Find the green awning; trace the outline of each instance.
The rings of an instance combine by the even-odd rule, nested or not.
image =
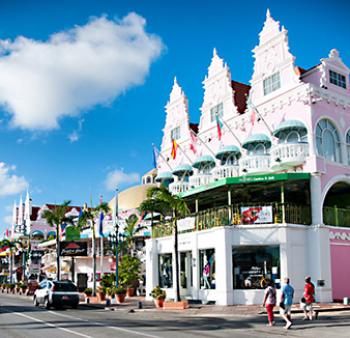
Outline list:
[[[274,136],[279,137],[280,133],[283,132],[293,131],[294,130],[299,132],[301,137],[307,134],[307,128],[304,123],[298,120],[286,120],[279,124],[273,133]]]
[[[214,167],[215,165],[215,160],[212,156],[208,155],[206,155],[204,156],[198,157],[195,161],[193,165],[194,168],[198,169],[203,166],[207,166]]]
[[[220,160],[222,160],[233,154],[239,155],[236,157],[240,157],[241,152],[239,148],[238,147],[233,145],[228,145],[230,146],[226,146],[219,150],[216,154],[216,158]]]
[[[173,176],[171,172],[162,172],[158,174],[155,179],[156,182],[171,181],[173,181]]]
[[[39,236],[44,237],[44,233],[43,232],[39,230],[36,230],[31,233],[31,237]]]
[[[271,146],[271,141],[269,137],[265,134],[252,134],[243,142],[242,147],[246,149],[247,149],[249,145],[254,144],[263,144],[268,147]]]
[[[177,176],[181,176],[185,174],[192,175],[193,173],[193,171],[192,166],[185,164],[177,167],[173,170],[173,174]]]

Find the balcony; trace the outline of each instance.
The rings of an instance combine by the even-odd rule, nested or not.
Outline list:
[[[235,177],[239,176],[239,166],[237,165],[222,165],[224,166],[220,166],[213,169],[212,174],[213,180],[218,180],[231,177]]]
[[[262,155],[249,155],[245,156],[239,160],[239,167],[240,175],[251,175],[269,173],[270,171],[270,155],[268,154],[264,154]]]
[[[282,170],[301,165],[305,162],[306,159],[309,155],[309,147],[308,143],[285,143],[283,144],[279,144],[273,147],[271,151],[271,168],[274,170]]]
[[[212,174],[211,174],[197,173],[199,174],[195,174],[189,179],[190,181],[190,186],[193,187],[197,187],[209,184],[211,183],[213,178]]]
[[[190,230],[183,231],[179,230],[179,233],[207,230],[215,227],[241,225],[251,225],[253,224],[257,226],[265,224],[300,224],[307,225],[311,224],[311,210],[310,206],[291,203],[274,203],[270,203],[258,204],[254,203],[244,204],[236,204],[229,206],[214,207],[190,215],[195,218],[195,228]],[[172,235],[173,231],[173,223],[165,222],[154,224],[152,228],[152,238],[163,237]]]
[[[177,181],[178,182],[174,182],[169,185],[169,190],[173,195],[185,192],[189,190],[190,189],[190,185],[189,182]]]

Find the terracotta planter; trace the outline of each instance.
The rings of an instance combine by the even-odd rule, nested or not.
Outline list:
[[[101,292],[97,292],[97,294],[99,301],[105,301],[105,294]]]
[[[133,297],[135,294],[135,288],[131,287],[128,287],[126,291],[127,298],[128,297]]]
[[[117,303],[123,303],[125,300],[126,294],[116,294],[116,297]]]
[[[176,302],[165,302],[164,305],[164,309],[179,310],[187,309],[189,307],[187,299],[182,301]]]
[[[154,299],[154,301],[156,308],[163,308],[164,306],[164,299],[162,298],[158,299]]]

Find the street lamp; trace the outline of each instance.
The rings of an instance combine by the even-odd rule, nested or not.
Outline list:
[[[115,208],[113,214],[114,220],[115,240],[115,246],[116,266],[116,272],[115,281],[116,287],[118,287],[119,281],[119,271],[118,267],[119,259],[118,240],[119,225],[118,218],[118,189],[116,189],[115,202]]]

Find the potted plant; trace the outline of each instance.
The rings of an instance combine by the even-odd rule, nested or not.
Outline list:
[[[14,293],[15,291],[15,287],[17,286],[13,283],[10,283],[9,285],[9,289],[11,293]]]
[[[21,282],[20,285],[20,294],[24,294],[23,295],[26,293],[27,285],[25,282]]]
[[[126,285],[127,287],[126,293],[129,298],[135,295],[135,291],[138,286],[139,281],[140,277],[140,271],[141,263],[139,259],[135,257],[128,255],[124,255],[122,259],[119,264],[119,280],[121,285]]]
[[[166,291],[160,288],[160,286],[157,286],[151,291],[151,295],[154,299],[155,304],[157,308],[163,308],[164,304],[164,301],[166,297]]]
[[[122,286],[120,286],[113,288],[116,290],[114,290],[116,297],[117,303],[123,303],[125,300],[126,293],[126,289]]]
[[[97,294],[99,301],[104,301],[105,299],[106,291],[106,287],[100,286],[97,289]]]
[[[91,297],[92,293],[92,288],[86,288],[84,291],[84,293],[87,298]]]

